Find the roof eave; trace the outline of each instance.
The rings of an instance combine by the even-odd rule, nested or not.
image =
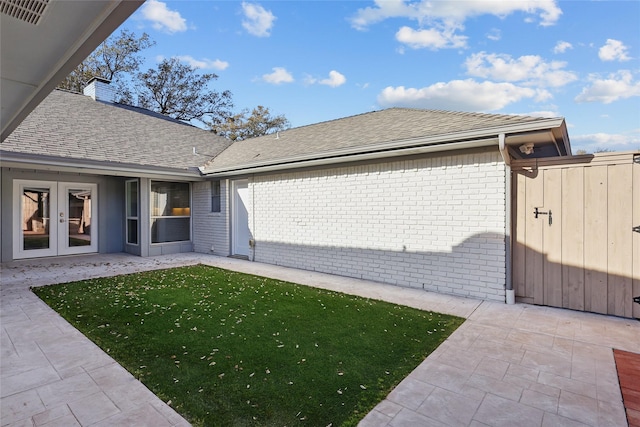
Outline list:
[[[96,8],[102,9],[101,13],[92,21],[79,22],[77,27],[69,30],[67,49],[60,56],[55,64],[47,63],[38,58],[34,59],[38,61],[32,65],[44,69],[44,73],[37,82],[31,82],[15,80],[5,74],[3,65],[2,80],[3,89],[10,86],[20,87],[26,94],[19,99],[11,99],[19,104],[10,105],[3,100],[2,105],[3,113],[0,136],[0,142],[5,140],[42,100],[85,58],[143,4],[145,0],[112,0],[108,2],[96,2]],[[17,47],[22,45],[22,40],[15,40],[7,34],[3,34],[14,41]],[[55,9],[57,3],[52,3],[48,9]],[[25,62],[33,61],[34,58],[25,58]]]
[[[401,148],[390,150],[367,152],[357,154],[339,155],[312,158],[295,161],[279,162],[249,165],[226,169],[222,168],[214,171],[205,171],[201,170],[204,175],[211,178],[220,177],[226,177],[258,173],[271,172],[311,167],[337,165],[339,164],[371,160],[387,159],[396,157],[438,152],[465,149],[479,148],[497,145],[498,140],[496,136],[490,138],[478,139],[471,141],[462,141]]]
[[[153,178],[166,178],[196,181],[203,179],[198,168],[183,169],[103,161],[87,160],[21,153],[0,150],[0,166],[10,168],[27,168],[37,170],[43,170],[115,176],[129,176]]]
[[[234,167],[225,167],[213,168],[201,167],[200,170],[204,175],[212,177],[222,177],[252,173],[265,172],[315,166],[324,166],[332,164],[395,157],[416,154],[484,147],[498,144],[498,134],[519,134],[547,129],[561,128],[564,124],[564,118],[553,118],[529,122],[488,128],[477,130],[458,132],[449,134],[380,143],[364,146],[352,147],[307,155],[303,155],[261,162],[252,163]]]

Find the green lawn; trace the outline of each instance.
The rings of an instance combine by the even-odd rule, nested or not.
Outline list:
[[[195,425],[218,426],[326,426],[355,425],[397,384],[460,325],[464,319],[230,271],[199,265],[35,288],[34,292],[137,377],[149,388]]]

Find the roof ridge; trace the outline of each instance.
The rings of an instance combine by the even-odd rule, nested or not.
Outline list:
[[[397,109],[398,110],[406,110],[420,112],[427,112],[440,113],[455,116],[487,117],[504,118],[529,118],[539,120],[550,118],[557,118],[552,116],[546,117],[539,117],[528,114],[510,113],[493,113],[485,112],[465,111],[461,111],[441,109],[436,109],[409,107],[391,107],[387,109],[379,110],[377,111],[384,111]]]
[[[103,106],[119,108],[161,120],[165,120],[173,123],[191,127],[200,130],[205,131],[208,131],[192,124],[146,108],[119,102],[112,102],[100,100],[94,100],[90,97],[82,93],[72,90],[61,88],[55,88],[55,90],[72,95],[78,95],[93,100],[98,105],[103,105]]]
[[[487,117],[502,118],[521,118],[525,117],[539,120],[545,118],[522,114],[510,113],[512,114],[462,111],[439,109],[430,109],[411,107],[391,107],[383,109],[370,111],[352,115],[299,126],[281,131],[281,133],[287,130],[293,130],[302,129],[307,127],[330,123],[364,116],[372,114],[376,114],[394,110],[401,111],[410,111],[426,113],[434,113],[445,114],[451,116]]]
[[[206,132],[208,131],[192,124],[149,109],[128,104],[116,102],[97,101],[104,105],[123,109],[147,116],[153,118],[161,120],[165,120],[173,123],[191,127],[195,129],[201,130]]]
[[[57,87],[53,90],[71,94],[78,95],[87,96],[82,93],[74,90],[63,88]]]
[[[384,109],[382,110],[375,110],[356,114],[349,116],[326,120],[319,122],[311,123],[295,127],[281,131],[281,133],[288,130],[293,130],[300,129],[312,126],[334,122],[352,118],[363,116],[374,113],[385,111]]]

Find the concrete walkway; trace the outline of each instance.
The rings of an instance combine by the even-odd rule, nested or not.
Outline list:
[[[187,422],[29,291],[29,287],[197,263],[201,263],[461,316],[469,319],[362,421],[361,426],[627,426],[612,351],[612,347],[640,353],[640,321],[521,304],[513,306],[441,295],[335,276],[207,255],[189,254],[145,258],[114,254],[18,261],[2,265],[0,276],[0,426],[187,426]]]

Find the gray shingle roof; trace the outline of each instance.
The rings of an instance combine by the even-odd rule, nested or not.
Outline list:
[[[448,144],[453,136],[471,138],[492,134],[497,137],[496,129],[508,129],[512,132],[526,126],[528,130],[548,127],[548,119],[524,116],[393,108],[286,130],[279,133],[233,143],[212,133],[147,110],[129,106],[101,102],[77,93],[54,90],[0,146],[4,157],[9,152],[29,155],[113,164],[134,165],[147,168],[169,168],[194,173],[197,167],[203,167],[203,173],[239,171],[259,165],[287,165],[302,160],[330,158],[376,152],[385,154],[390,147],[408,146],[416,140],[430,139],[429,143]],[[193,155],[194,146],[200,155]]]
[[[229,146],[230,141],[212,133],[143,109],[96,101],[84,95],[55,89],[0,146],[2,151],[84,160],[187,170],[200,166]],[[193,155],[193,146],[199,152],[205,155]]]
[[[236,142],[205,166],[205,173],[239,168],[256,163],[286,163],[288,158],[314,156],[321,158],[323,154],[338,150],[357,148],[364,152],[369,148],[378,144],[409,140],[417,138],[444,136],[454,133],[476,131],[537,122],[547,119],[525,116],[472,113],[397,108],[388,109],[286,130],[279,133]]]

